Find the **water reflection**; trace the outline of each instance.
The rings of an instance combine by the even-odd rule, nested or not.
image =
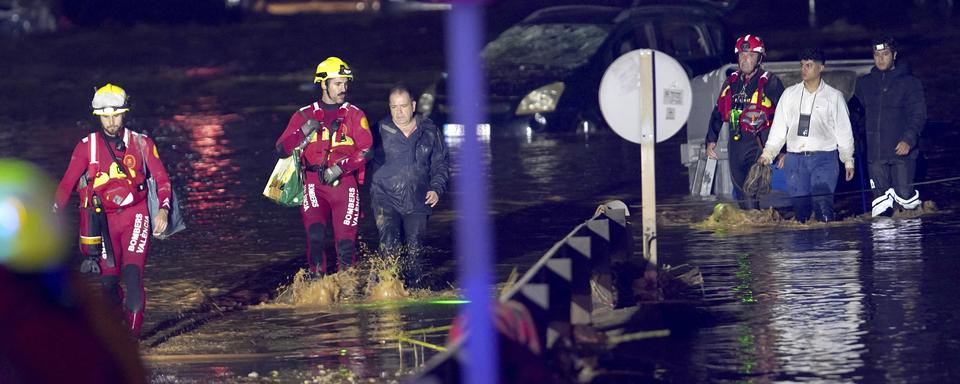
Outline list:
[[[860,251],[856,249],[838,249],[828,246],[818,247],[808,239],[799,240],[791,234],[784,234],[788,238],[792,237],[800,249],[805,248],[809,250],[787,250],[770,256],[774,263],[772,291],[772,314],[771,325],[777,336],[776,350],[783,374],[793,377],[818,377],[830,379],[841,379],[863,366],[862,355],[864,349],[860,329],[864,322],[863,289],[861,285],[858,266]]]
[[[902,220],[879,219],[870,223],[868,248],[872,256],[864,262],[863,270],[871,275],[869,282],[872,286],[866,302],[874,315],[870,319],[869,327],[876,333],[872,338],[882,338],[886,342],[872,346],[869,355],[875,365],[885,367],[886,377],[894,381],[915,381],[919,372],[914,372],[901,362],[914,360],[915,356],[924,352],[915,344],[927,326],[921,289],[924,267],[922,218]]]
[[[951,374],[941,371],[945,361],[960,362],[960,333],[952,324],[960,319],[957,299],[942,295],[951,290],[960,267],[960,260],[947,255],[960,226],[953,220],[921,219],[876,220],[853,225],[728,236],[661,232],[664,254],[675,256],[664,261],[673,264],[690,262],[700,266],[705,278],[705,293],[711,312],[720,323],[704,327],[689,337],[673,341],[690,346],[685,352],[677,352],[684,362],[671,362],[684,368],[666,372],[664,376],[682,382],[709,381],[792,382],[798,381],[861,382],[953,382]]]
[[[444,140],[448,148],[449,152],[451,171],[454,174],[459,172],[460,167],[458,163],[459,157],[459,152],[466,139],[462,136],[445,136]],[[477,136],[477,143],[480,147],[481,157],[486,167],[489,167],[492,157],[490,136]]]
[[[239,184],[239,167],[234,164],[235,150],[231,147],[231,142],[225,135],[224,126],[239,119],[239,115],[219,113],[218,99],[212,97],[203,97],[190,104],[181,105],[178,112],[172,116],[170,121],[161,120],[161,124],[177,126],[188,135],[188,145],[194,152],[193,156],[188,155],[191,171],[187,185],[190,192],[186,202],[191,209],[192,221],[202,222],[210,219],[210,214],[242,206],[246,201],[246,195],[237,193],[232,187]]]
[[[181,380],[218,378],[218,382],[241,382],[252,374],[285,382],[300,382],[318,380],[322,382],[388,382],[409,374],[437,352],[428,349],[413,348],[407,343],[398,344],[398,335],[420,328],[449,324],[451,316],[458,310],[455,306],[439,306],[422,303],[405,306],[387,306],[370,309],[352,310],[350,305],[326,308],[274,307],[269,306],[255,307],[207,325],[202,332],[185,334],[153,350],[145,359],[154,361],[155,377],[162,377],[168,372],[176,372],[176,377]],[[431,343],[443,344],[443,338],[434,333],[416,336]],[[175,355],[187,351],[192,355]]]

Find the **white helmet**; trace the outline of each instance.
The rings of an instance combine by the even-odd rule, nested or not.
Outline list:
[[[92,100],[93,115],[102,116],[111,116],[127,112],[129,109],[127,102],[127,96],[125,91],[117,85],[108,84],[96,90],[95,94]]]

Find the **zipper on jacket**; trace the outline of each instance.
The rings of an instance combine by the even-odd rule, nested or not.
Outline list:
[[[879,138],[880,131],[880,126],[882,122],[883,103],[882,102],[887,89],[887,86],[885,81],[886,71],[882,71],[881,76],[881,92],[879,97],[878,106],[878,120],[876,128],[877,133]]]

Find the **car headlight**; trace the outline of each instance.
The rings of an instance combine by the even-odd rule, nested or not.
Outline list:
[[[555,110],[559,99],[563,92],[565,86],[563,82],[555,82],[536,89],[525,96],[520,102],[516,110],[516,115],[528,115],[536,113],[551,112]]]
[[[417,111],[424,117],[429,117],[432,111],[434,106],[436,89],[436,84],[433,84],[426,89],[420,96],[417,103]]]

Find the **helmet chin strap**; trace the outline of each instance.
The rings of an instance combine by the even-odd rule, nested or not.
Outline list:
[[[125,146],[123,138],[120,134],[122,131],[123,127],[118,128],[116,134],[111,134],[107,131],[106,127],[101,127],[101,131],[103,134],[105,141],[114,143],[118,150],[125,151]]]
[[[323,96],[321,99],[324,103],[331,104],[336,104],[336,99],[330,94],[331,90],[327,82],[329,79],[325,80],[324,81],[324,85],[328,85],[326,87],[322,88]],[[330,103],[327,102],[329,99]]]

